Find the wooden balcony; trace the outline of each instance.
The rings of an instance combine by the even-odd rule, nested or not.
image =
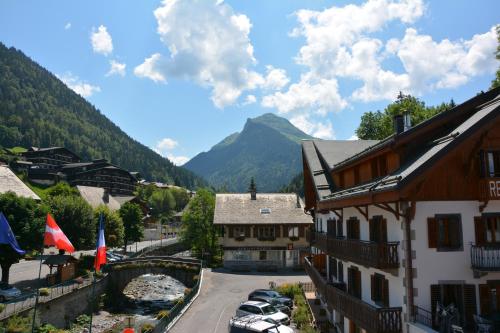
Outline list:
[[[334,285],[328,284],[321,274],[312,266],[308,258],[305,258],[305,267],[306,271],[311,278],[317,290],[323,297],[326,301],[329,307],[340,313],[344,316],[369,333],[402,333],[401,307],[384,308],[386,307],[379,308],[371,305],[351,295]]]
[[[312,245],[320,249],[324,252],[336,258],[353,262],[365,266],[383,269],[399,268],[399,257],[398,250],[399,242],[386,242],[382,243],[342,238],[338,238],[322,233],[315,232],[314,241]]]
[[[500,271],[500,246],[496,245],[483,245],[481,246],[473,244],[471,246],[471,265],[474,270],[483,271]]]

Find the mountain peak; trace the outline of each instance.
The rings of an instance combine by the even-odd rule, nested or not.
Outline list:
[[[303,139],[313,139],[313,138],[296,127],[287,119],[276,115],[272,113],[266,113],[256,117],[247,119],[247,124],[250,122],[261,124],[269,127],[279,132],[283,135],[295,142],[299,143]]]

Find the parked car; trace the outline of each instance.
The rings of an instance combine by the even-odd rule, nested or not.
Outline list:
[[[278,299],[266,296],[253,296],[252,299],[254,301],[259,301],[268,303],[275,307],[278,310],[288,315],[289,316],[291,316],[291,308],[285,305]]]
[[[274,290],[268,289],[258,289],[253,291],[253,292],[249,294],[248,299],[251,300],[256,297],[267,297],[275,299],[282,304],[287,306],[290,308],[294,307],[293,306],[293,300],[289,298],[282,295]]]
[[[248,316],[233,318],[229,321],[229,333],[252,333],[256,332],[265,333],[292,333],[294,332],[292,328],[283,325],[269,318],[264,319],[259,315],[248,315]]]
[[[252,301],[247,301],[242,303],[239,307],[236,312],[236,316],[241,317],[249,315],[261,315],[263,319],[269,318],[284,325],[289,325],[290,320],[288,315],[280,311],[273,306],[266,302]]]
[[[5,283],[0,282],[0,302],[4,302],[18,297],[21,296],[21,291],[18,289],[12,286]]]

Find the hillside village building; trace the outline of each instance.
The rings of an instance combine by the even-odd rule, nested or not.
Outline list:
[[[222,246],[224,251],[224,267],[236,270],[274,270],[282,268],[292,268],[302,265],[304,256],[309,252],[309,245],[305,237],[306,233],[313,224],[310,216],[305,214],[303,204],[295,194],[269,193],[257,193],[253,190],[251,193],[235,194],[217,194],[213,225],[220,226],[222,236],[219,242]]]
[[[305,266],[328,313],[328,319],[345,333],[364,332],[382,333],[451,331],[452,327],[470,332],[481,328],[500,333],[500,89],[495,89],[475,97],[412,128],[401,116],[395,119],[396,133],[380,142],[304,141],[302,145],[305,192],[305,209],[314,216],[315,226],[311,235],[312,257],[306,260]]]

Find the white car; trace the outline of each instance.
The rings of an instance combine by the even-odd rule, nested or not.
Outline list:
[[[21,296],[21,291],[18,289],[12,286],[5,283],[0,283],[0,302],[4,302],[18,297]]]
[[[273,306],[268,303],[264,302],[256,301],[247,301],[242,303],[239,307],[236,312],[236,317],[241,317],[249,315],[258,315],[262,316],[262,319],[271,319],[281,324],[285,325],[289,325],[290,321],[289,317],[284,313],[279,311]]]
[[[269,318],[263,320],[263,316],[257,315],[248,315],[243,317],[232,318],[229,323],[229,333],[251,333],[255,332],[266,333],[294,333],[293,329],[289,327],[283,325]]]

